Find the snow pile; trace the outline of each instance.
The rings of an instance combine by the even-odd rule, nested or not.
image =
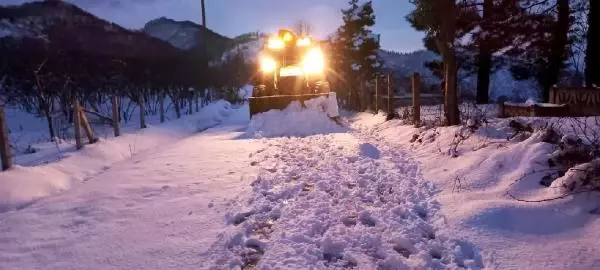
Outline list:
[[[460,127],[424,127],[419,129],[404,125],[398,120],[385,122],[385,115],[360,114],[353,118],[354,126],[374,135],[392,147],[410,149],[421,164],[421,169],[425,178],[434,181],[441,189],[436,198],[441,204],[441,212],[449,221],[443,231],[458,238],[471,242],[483,250],[493,252],[492,257],[498,269],[593,269],[598,264],[597,255],[600,245],[594,239],[600,238],[600,220],[590,213],[598,207],[598,196],[593,193],[585,195],[552,200],[565,193],[563,187],[581,184],[581,173],[569,172],[554,182],[552,188],[543,187],[540,183],[544,176],[558,170],[548,165],[550,155],[557,147],[542,129],[547,122],[554,123],[560,119],[522,118],[518,120],[532,127],[532,132],[515,136],[515,131],[510,125],[511,119],[500,119],[488,118],[473,134],[461,138]],[[595,161],[577,168],[586,171]]]
[[[80,183],[85,181],[109,168],[114,164],[127,159],[132,159],[148,150],[154,150],[191,135],[199,131],[217,125],[227,117],[232,109],[227,101],[218,101],[202,109],[202,111],[194,115],[186,116],[181,119],[158,125],[150,125],[149,128],[115,138],[106,139],[101,138],[97,144],[87,145],[82,151],[74,151],[74,147],[64,149],[50,153],[54,156],[53,162],[33,167],[25,167],[16,165],[13,169],[0,173],[0,212],[22,207],[36,200],[68,189],[75,183]]]
[[[318,134],[322,134],[343,132],[348,129],[340,125],[330,118],[328,114],[336,114],[330,111],[338,111],[331,107],[337,107],[337,103],[333,102],[325,97],[319,97],[305,102],[305,108],[299,101],[294,101],[285,110],[272,110],[253,116],[247,131],[251,136],[259,138],[264,137],[273,137],[294,136],[303,137]]]
[[[197,120],[197,125],[198,131],[202,131],[211,128],[220,124],[227,118],[229,117],[232,112],[232,107],[230,103],[223,100],[219,100],[203,108]]]
[[[225,265],[231,269],[243,269],[255,267],[259,269],[339,269],[344,268],[367,269],[438,269],[463,267],[471,269],[483,269],[485,262],[477,247],[463,241],[454,241],[438,231],[438,226],[443,226],[444,220],[436,214],[439,205],[431,198],[436,191],[433,185],[421,178],[417,165],[406,156],[392,148],[382,146],[368,138],[360,138],[348,133],[340,133],[299,138],[277,138],[266,141],[267,147],[252,154],[252,164],[261,168],[253,185],[253,193],[248,205],[226,215],[231,228],[222,234],[211,253],[217,254],[212,261],[215,266]]]

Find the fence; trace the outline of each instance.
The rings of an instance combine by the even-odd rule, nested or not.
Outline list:
[[[51,116],[52,125],[56,126],[55,121],[58,115],[65,117],[65,121],[71,122],[62,130],[69,139],[74,139],[76,149],[80,149],[84,148],[85,144],[92,144],[98,141],[98,137],[95,134],[92,125],[93,121],[98,120],[101,125],[109,124],[115,137],[119,137],[122,134],[120,124],[123,121],[127,122],[126,115],[128,115],[129,107],[125,108],[121,106],[121,97],[117,95],[111,96],[107,96],[111,108],[106,111],[101,112],[96,109],[89,111],[76,100],[69,108],[70,114],[63,115],[62,113]],[[7,121],[12,120],[6,118],[4,106],[0,106],[0,160],[1,170],[7,170],[11,168],[13,164],[13,155],[15,151],[19,152],[17,148],[11,148],[8,125]],[[142,99],[138,101],[131,100],[140,107],[140,128],[147,127],[145,118],[148,113],[156,113],[153,108],[146,108],[143,103],[147,103]],[[159,95],[156,102],[158,103],[161,124],[166,121],[165,112],[170,109],[165,105],[164,95]],[[192,100],[187,100],[189,107],[192,103]],[[212,101],[211,97],[206,99],[208,102]],[[192,108],[187,113],[192,114]],[[88,121],[88,116],[92,117]],[[55,127],[53,130],[58,131]]]
[[[520,116],[527,117],[573,117],[600,116],[600,88],[570,88],[564,87],[560,88],[554,87],[550,93],[550,104],[533,104],[529,105],[521,104],[504,103],[500,105],[500,117],[516,117]]]

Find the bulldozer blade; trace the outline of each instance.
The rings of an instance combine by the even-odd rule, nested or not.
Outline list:
[[[294,101],[299,101],[304,107],[304,102],[318,97],[328,97],[330,93],[321,93],[317,94],[290,95],[280,95],[257,97],[253,97],[249,98],[249,103],[250,117],[251,117],[257,114],[266,112],[270,110],[281,110],[285,109],[288,105]]]

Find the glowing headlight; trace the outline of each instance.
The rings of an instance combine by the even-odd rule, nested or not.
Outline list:
[[[287,32],[283,35],[283,38],[286,43],[287,42],[292,41],[293,37],[291,33]]]
[[[324,70],[325,66],[325,62],[324,57],[322,51],[318,48],[314,48],[310,50],[309,50],[307,54],[303,60],[303,68],[305,73],[310,74],[321,74]]]
[[[267,73],[273,72],[277,67],[277,63],[276,62],[272,57],[266,56],[262,56],[260,59],[260,68],[262,72]]]
[[[282,40],[278,38],[270,38],[267,45],[269,49],[281,49],[285,47],[285,42]]]
[[[302,38],[297,41],[297,46],[300,47],[306,47],[311,45],[311,40],[308,38]]]

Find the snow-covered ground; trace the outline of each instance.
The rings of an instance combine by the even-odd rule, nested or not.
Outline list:
[[[0,173],[0,212],[11,209],[25,207],[40,198],[68,189],[75,184],[84,182],[108,169],[115,164],[124,160],[130,160],[138,156],[165,146],[197,132],[220,124],[230,114],[232,109],[230,103],[223,101],[219,101],[203,108],[199,113],[184,116],[180,119],[160,124],[150,120],[149,128],[140,131],[130,126],[125,126],[121,137],[111,139],[108,135],[102,136],[105,131],[98,132],[100,141],[96,144],[88,145],[81,151],[76,152],[73,143],[68,141],[62,141],[54,143],[46,142],[41,137],[46,136],[44,121],[14,110],[7,113],[9,122],[13,130],[19,130],[11,133],[11,144],[19,145],[20,141],[31,143],[37,152],[32,154],[16,155],[15,160],[17,164],[12,170]],[[24,127],[13,128],[19,125]]]
[[[600,205],[599,197],[595,194],[587,194],[539,203],[520,202],[515,199],[534,201],[558,197],[560,193],[556,188],[545,188],[540,185],[540,180],[548,171],[548,158],[556,146],[541,141],[540,133],[521,141],[507,139],[513,132],[509,125],[510,119],[491,119],[471,137],[457,147],[456,157],[452,157],[452,142],[457,140],[456,135],[461,127],[435,128],[415,128],[403,125],[399,120],[385,122],[385,115],[360,114],[354,120],[356,126],[361,126],[364,132],[371,133],[399,149],[410,151],[419,164],[424,177],[437,185],[440,191],[436,198],[441,204],[440,213],[446,218],[445,233],[472,243],[489,254],[493,263],[485,266],[501,269],[596,269],[600,264],[600,244],[597,240],[600,236],[600,218],[589,212]],[[522,119],[534,123],[555,122],[559,119]],[[495,110],[488,110],[488,115]]]
[[[505,141],[507,120],[494,120],[473,138],[457,147],[455,159],[446,154],[458,127],[416,130],[397,121],[384,122],[385,115],[361,114],[349,115],[341,126],[328,119],[318,106],[302,110],[293,106],[282,112],[271,112],[249,120],[247,106],[236,108],[222,106],[213,113],[195,114],[184,119],[153,127],[139,134],[107,139],[54,163],[17,169],[0,174],[0,199],[5,202],[0,217],[0,259],[2,269],[79,269],[83,266],[92,269],[482,269],[591,269],[600,265],[598,258],[600,223],[596,217],[587,213],[592,196],[537,204],[519,202],[506,196],[507,192],[518,198],[539,199],[555,196],[557,191],[541,187],[533,177],[515,181],[522,174],[539,167],[552,149],[535,136],[523,141]],[[137,136],[136,141],[148,141],[134,154],[129,154],[131,136]],[[410,141],[415,133],[421,134],[420,140]],[[206,121],[216,125],[204,131]],[[69,183],[63,187],[52,183]]]

